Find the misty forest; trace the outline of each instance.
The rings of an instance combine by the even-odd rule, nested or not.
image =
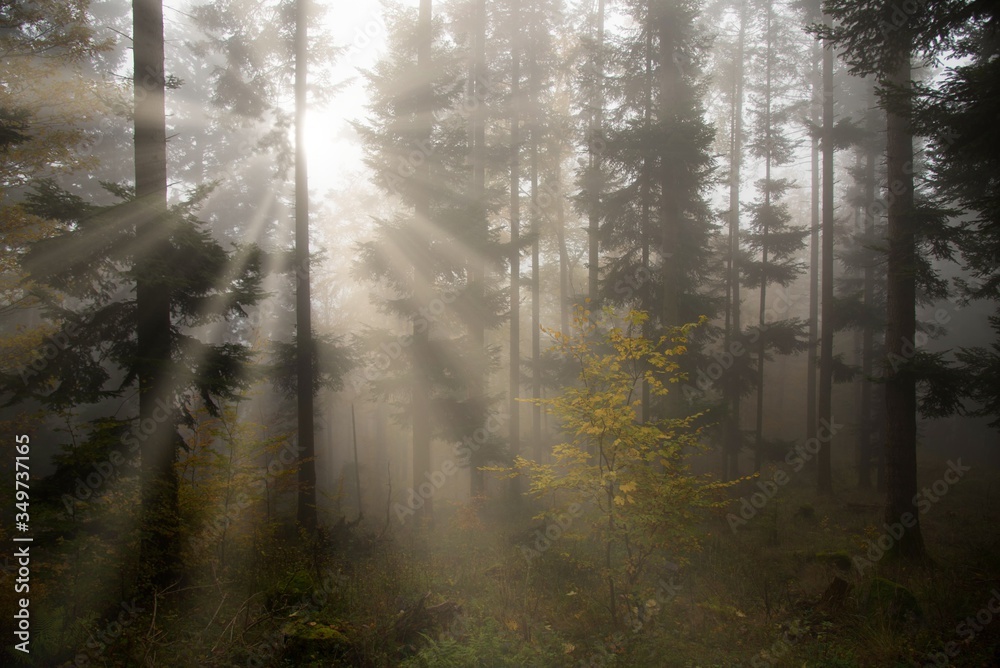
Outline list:
[[[62,668],[163,666],[948,668],[1000,666],[1000,3],[986,0],[7,0],[0,2],[0,539],[1,665]]]

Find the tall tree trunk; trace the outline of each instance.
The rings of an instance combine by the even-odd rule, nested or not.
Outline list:
[[[821,335],[818,410],[819,425],[813,427],[817,429],[824,424],[828,427],[823,433],[829,434],[829,427],[832,414],[833,338],[834,193],[833,98],[833,49],[824,44],[823,57],[823,85],[824,89],[822,147],[823,176],[822,193],[822,264],[821,287]],[[820,445],[818,456],[818,493],[823,494],[833,494],[832,477],[831,448],[833,443],[831,434]]]
[[[762,266],[759,306],[758,330],[760,334],[758,348],[756,409],[755,432],[755,456],[754,461],[755,471],[760,471],[763,463],[764,374],[766,347],[766,337],[764,333],[766,325],[766,308],[768,253],[768,229],[771,201],[770,183],[772,162],[771,155],[771,69],[772,50],[771,35],[772,5],[768,2],[765,26],[766,35],[765,56],[766,60],[765,71],[765,145],[765,168],[764,223],[762,231],[761,252]]]
[[[520,362],[520,197],[519,189],[520,177],[520,42],[519,38],[520,24],[520,1],[514,0],[511,10],[511,87],[510,110],[511,141],[510,150],[510,211],[511,233],[510,270],[510,306],[511,310],[510,335],[509,397],[510,401],[509,442],[512,457],[520,454],[520,422],[519,418]],[[517,478],[512,480],[511,490],[515,497],[518,493]]]
[[[886,499],[885,520],[891,523],[899,522],[902,515],[907,512],[915,518],[915,524],[903,533],[892,549],[898,555],[911,558],[924,556],[925,552],[919,518],[912,501],[917,492],[916,431],[916,382],[909,365],[912,359],[916,326],[915,309],[916,294],[915,271],[915,226],[912,163],[913,159],[913,143],[910,115],[912,106],[910,48],[908,35],[900,38],[904,43],[897,52],[897,61],[885,80],[892,94],[887,110],[887,181],[895,198],[891,200],[888,210],[887,311],[886,343],[887,367],[884,387],[886,406],[885,451]]]
[[[818,421],[817,374],[818,366],[819,321],[820,229],[820,139],[814,135],[811,142],[811,196],[809,294],[809,322],[806,391],[806,441],[816,437]],[[812,74],[813,96],[811,107],[811,120],[814,127],[820,126],[822,111],[822,73],[823,49],[819,42],[815,42],[813,49]]]
[[[660,182],[660,255],[662,266],[662,285],[660,315],[662,325],[667,328],[681,326],[679,303],[681,294],[680,251],[679,245],[681,220],[676,189],[681,187],[676,172],[677,166],[674,160],[665,155],[660,158],[659,172]],[[659,41],[658,65],[659,83],[659,123],[670,123],[675,112],[680,86],[680,73],[675,59],[679,48],[674,31],[676,27],[668,9],[660,6],[656,24]],[[672,392],[665,396],[664,415],[669,418],[678,418],[681,412],[680,392]]]
[[[743,142],[744,53],[747,16],[745,0],[740,6],[740,23],[735,64],[731,128],[731,160],[729,202],[730,212],[728,278],[729,299],[727,299],[727,313],[730,323],[726,330],[726,348],[728,352],[730,341],[741,336],[741,306],[739,265],[738,260],[740,253],[740,197]],[[730,480],[739,476],[739,453],[742,441],[740,427],[741,396],[738,388],[732,381],[725,385],[728,409],[726,434],[723,450],[723,480]]]
[[[856,414],[855,443],[855,469],[859,477],[859,488],[864,487],[860,481],[866,467],[864,460],[866,450],[865,443],[866,435],[865,431],[864,406],[863,396],[865,389],[866,380],[863,376],[856,379],[853,384]],[[854,361],[856,367],[860,369],[864,365],[863,352],[863,327],[852,330]],[[865,202],[859,198],[854,207],[854,235],[861,235],[865,228],[864,220],[866,213]],[[864,174],[866,147],[858,146],[855,151],[855,174]]]
[[[562,184],[562,151],[557,149],[554,166],[554,179],[556,186],[556,230],[559,258],[559,284],[560,306],[560,331],[569,334],[569,257],[566,239],[566,226]]]
[[[605,0],[598,0],[597,19],[597,36],[594,69],[595,84],[592,105],[592,116],[588,149],[590,161],[589,165],[591,194],[588,211],[588,296],[591,301],[590,309],[595,312],[600,309],[599,290],[599,229],[601,198],[603,186],[602,166],[603,140],[604,69],[603,64],[605,10]]]
[[[171,301],[168,268],[156,266],[158,259],[169,256],[170,221],[167,215],[167,180],[163,16],[161,0],[135,0],[133,7],[134,35],[134,76],[135,124],[134,145],[136,189],[140,218],[137,222],[137,234],[146,240],[150,262],[139,261],[136,284],[139,403],[139,426],[148,437],[144,440],[141,456],[142,531],[140,541],[140,562],[143,566],[143,585],[161,588],[173,582],[179,574],[179,541],[178,484],[175,463],[180,437],[177,433],[171,365]]]
[[[655,168],[653,158],[647,150],[643,155],[640,190],[641,206],[640,236],[641,240],[641,266],[644,280],[650,280],[652,275],[650,271],[651,211],[653,204],[652,180]],[[645,96],[643,114],[644,127],[646,132],[650,130],[653,112],[653,27],[650,22],[647,26],[646,33],[644,67]],[[643,378],[641,389],[642,420],[647,423],[652,419],[651,392],[649,383]],[[651,340],[654,335],[652,322],[648,319],[644,325],[644,335]],[[639,289],[644,289],[641,283]]]
[[[486,0],[474,0],[473,55],[470,69],[469,104],[471,111],[469,115],[471,144],[470,157],[472,169],[473,224],[477,226],[475,238],[479,244],[470,252],[469,269],[469,278],[474,295],[471,311],[470,336],[477,355],[482,355],[480,368],[473,369],[469,395],[471,400],[485,411],[486,405],[485,389],[488,383],[488,365],[486,359],[484,314],[483,310],[486,270],[481,253],[487,241],[489,233],[485,199],[485,127],[486,81],[487,77],[485,51],[486,29]],[[474,498],[484,493],[484,474],[478,469],[479,459],[474,453],[470,465],[470,493]]]
[[[295,49],[295,123],[296,127],[295,184],[295,249],[296,271],[296,345],[298,444],[299,458],[298,481],[299,486],[297,516],[298,523],[309,532],[314,531],[317,525],[313,369],[309,250],[309,211],[307,158],[306,153],[305,121],[307,105],[308,0],[296,0]]]
[[[419,490],[431,468],[430,389],[426,365],[431,364],[430,345],[430,325],[424,317],[418,314],[413,316],[413,360],[414,368],[411,399],[413,452],[413,490]],[[423,129],[427,146],[432,138],[433,107],[432,32],[432,0],[420,0],[418,18],[417,66],[422,98],[420,106],[421,116],[427,125]],[[428,184],[430,172],[426,158],[417,168],[414,176],[422,186],[414,207],[418,237],[431,226],[431,205]],[[426,309],[432,298],[433,273],[425,253],[418,252],[414,265],[416,303]],[[433,522],[433,498],[429,494],[418,512],[419,524],[426,526]],[[426,249],[430,240],[421,240]]]
[[[872,381],[874,346],[874,324],[866,319],[862,333],[862,382],[860,402],[860,422],[859,429],[862,434],[859,476],[859,487],[863,489],[871,489],[873,427],[872,420]],[[875,168],[876,158],[873,144],[870,139],[866,144],[864,171],[864,233],[866,240],[873,240],[875,223],[874,216],[875,189],[876,185]],[[875,259],[869,255],[865,260],[864,271],[863,300],[867,309],[871,309],[874,305],[875,271]],[[867,127],[873,136],[877,133],[874,87],[873,83],[868,90],[869,109],[867,116]]]
[[[532,349],[532,397],[534,401],[532,408],[532,440],[533,454],[536,461],[541,461],[542,450],[541,427],[541,407],[538,401],[541,397],[540,316],[541,293],[540,288],[540,213],[538,203],[539,144],[541,131],[540,76],[537,50],[538,46],[537,36],[539,21],[537,17],[532,22],[532,48],[529,58],[529,94],[531,106],[530,189],[532,218],[531,227],[533,237],[532,246],[532,272],[531,287],[532,317],[531,321],[532,333],[531,343]]]

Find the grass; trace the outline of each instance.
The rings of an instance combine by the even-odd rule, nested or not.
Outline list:
[[[107,641],[86,666],[403,666],[407,668],[549,666],[851,668],[1000,665],[1000,613],[975,630],[962,622],[985,610],[1000,582],[997,477],[974,469],[920,518],[931,561],[917,566],[880,559],[859,573],[855,560],[882,533],[878,494],[845,490],[838,498],[816,498],[806,471],[791,481],[744,526],[732,531],[723,513],[700,526],[702,549],[676,571],[676,592],[630,603],[634,616],[624,628],[611,628],[600,572],[588,567],[593,546],[568,536],[557,539],[547,551],[529,561],[518,547],[531,539],[530,508],[510,514],[498,502],[438,503],[435,529],[401,532],[382,541],[356,533],[350,545],[307,551],[266,531],[246,544],[221,572],[207,559],[188,587],[161,597],[155,610],[148,606],[112,637],[94,617],[67,618],[67,605],[54,592],[40,602],[39,620],[49,612],[48,628],[64,628],[75,649],[104,635]],[[402,639],[397,631],[400,614],[422,600],[427,607],[454,602],[457,612]],[[922,466],[920,480],[936,481],[945,467],[930,460]],[[52,649],[50,665],[74,665],[74,655]],[[824,596],[838,578],[846,583],[839,596],[824,602]]]

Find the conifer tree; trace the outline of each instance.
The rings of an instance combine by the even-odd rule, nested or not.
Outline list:
[[[785,354],[803,349],[804,325],[795,318],[767,319],[767,285],[789,286],[804,269],[795,256],[803,246],[807,231],[793,228],[787,207],[782,200],[792,182],[774,177],[773,170],[791,161],[795,146],[785,133],[794,106],[787,101],[797,83],[795,45],[781,23],[782,16],[776,10],[774,0],[764,0],[757,14],[762,24],[758,53],[760,78],[751,88],[751,124],[748,143],[751,154],[764,161],[764,177],[757,185],[759,197],[747,207],[751,230],[746,236],[747,245],[760,256],[760,260],[748,263],[744,270],[747,284],[760,289],[757,329],[753,336],[756,340],[756,376],[755,470],[760,470],[765,452],[763,434],[764,412],[764,365],[771,352]]]

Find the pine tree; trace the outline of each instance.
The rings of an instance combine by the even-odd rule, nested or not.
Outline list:
[[[936,361],[915,353],[918,280],[923,281],[925,293],[934,288],[934,274],[919,276],[917,245],[928,242],[936,253],[947,256],[949,248],[939,243],[940,216],[929,215],[917,206],[914,194],[913,103],[912,60],[914,56],[932,57],[941,45],[941,34],[931,11],[899,17],[900,11],[893,3],[873,0],[861,3],[829,0],[823,6],[833,25],[816,27],[817,33],[827,41],[828,46],[841,49],[853,75],[874,75],[879,86],[880,105],[886,112],[886,153],[887,179],[890,189],[887,226],[886,356],[884,382],[886,412],[885,445],[886,501],[885,518],[893,523],[906,513],[913,514],[916,523],[893,545],[893,552],[904,557],[921,558],[925,551],[918,515],[914,512],[913,499],[917,491],[916,451],[917,383],[928,363]]]
[[[959,284],[963,298],[1000,302],[1000,274],[996,260],[1000,252],[1000,190],[997,186],[1000,163],[995,129],[1000,87],[1000,40],[997,31],[997,8],[990,3],[956,2],[945,3],[935,14],[934,32],[947,38],[955,56],[966,61],[946,71],[943,81],[936,88],[917,84],[914,120],[916,128],[928,138],[929,177],[933,185],[935,201],[939,207],[959,207],[968,214],[956,241],[966,270],[972,278]],[[971,413],[992,418],[991,426],[1000,427],[1000,381],[1000,344],[995,342],[990,348],[976,347],[962,350],[956,355],[962,364],[969,396],[979,404]],[[1000,314],[1000,309],[991,319],[992,328],[1000,335]]]
[[[764,177],[758,184],[759,198],[748,206],[751,231],[746,236],[747,245],[761,256],[759,262],[752,262],[745,267],[746,283],[760,288],[758,319],[756,331],[756,379],[755,470],[759,470],[763,462],[765,447],[763,436],[764,408],[764,363],[772,352],[785,354],[803,349],[803,324],[796,319],[767,319],[767,288],[771,283],[787,288],[805,268],[794,258],[804,244],[803,239],[807,232],[790,227],[791,216],[782,200],[791,184],[788,180],[773,178],[772,170],[791,161],[795,146],[785,133],[785,128],[790,120],[793,104],[778,102],[789,98],[797,78],[795,48],[789,34],[780,26],[781,16],[776,12],[773,0],[765,0],[757,15],[761,15],[762,42],[757,57],[762,61],[757,69],[762,72],[762,77],[751,89],[751,126],[748,144],[752,155],[764,161]]]
[[[401,10],[388,17],[390,53],[367,74],[372,101],[368,125],[357,125],[366,143],[367,164],[374,170],[377,184],[397,201],[397,215],[377,221],[376,239],[361,246],[358,273],[384,287],[380,308],[410,323],[408,335],[376,330],[365,337],[371,352],[389,360],[378,367],[371,386],[378,398],[396,403],[413,429],[414,462],[412,494],[416,494],[431,473],[430,446],[436,436],[458,444],[459,461],[473,468],[473,488],[480,491],[475,467],[503,456],[502,438],[486,425],[496,412],[486,384],[487,374],[495,364],[496,350],[484,347],[484,332],[500,325],[504,308],[501,291],[489,288],[487,275],[501,266],[509,246],[501,246],[487,218],[492,210],[491,193],[486,186],[488,161],[468,160],[471,154],[487,158],[485,126],[491,89],[487,78],[476,76],[474,97],[470,97],[468,59],[453,46],[463,39],[446,40],[443,20],[431,20],[425,5],[423,14]],[[420,498],[399,519],[417,512],[432,518],[432,498]]]
[[[604,162],[615,180],[608,182],[603,195],[601,244],[608,251],[602,275],[602,302],[627,306],[650,313],[646,336],[654,336],[665,329],[715,313],[719,300],[697,289],[708,282],[710,263],[708,259],[712,216],[704,196],[714,165],[709,150],[714,134],[703,118],[701,99],[704,90],[698,67],[703,44],[694,24],[696,9],[687,2],[656,3],[630,2],[622,9],[635,27],[621,37],[607,73],[616,85],[608,93],[620,101],[614,118],[607,121]],[[666,396],[658,409],[644,390],[643,419],[658,410],[667,415],[680,414],[679,392]]]

